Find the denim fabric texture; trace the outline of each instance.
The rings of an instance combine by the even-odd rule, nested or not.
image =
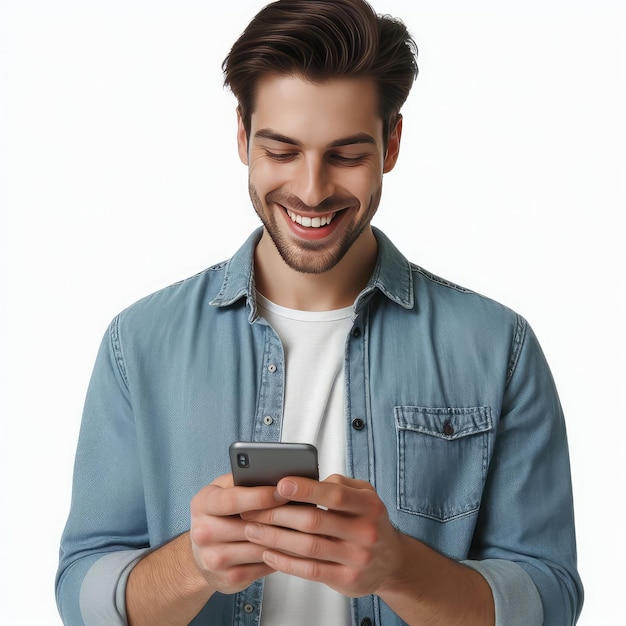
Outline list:
[[[441,279],[408,262],[380,230],[374,230],[380,247],[376,270],[354,305],[354,323],[345,345],[345,383],[346,475],[371,482],[387,507],[392,523],[402,532],[481,572],[493,589],[498,625],[526,624],[572,625],[581,611],[583,592],[577,570],[573,506],[565,423],[552,376],[534,333],[522,317],[496,302]],[[104,336],[87,393],[76,458],[72,505],[62,540],[56,585],[58,607],[67,626],[125,624],[124,587],[137,557],[189,529],[189,504],[197,490],[229,470],[228,447],[234,440],[279,441],[283,416],[284,354],[279,337],[257,313],[254,296],[253,251],[261,232],[257,230],[230,260],[140,300],[115,318]],[[258,625],[262,605],[263,579],[236,595],[215,594],[191,624]],[[397,626],[404,623],[377,597],[369,596],[352,601],[353,625],[367,618],[376,626]]]

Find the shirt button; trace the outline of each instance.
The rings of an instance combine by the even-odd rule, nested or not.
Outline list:
[[[359,338],[361,335],[361,329],[358,327],[354,328],[354,329],[352,333],[354,338]]]
[[[367,618],[362,619],[360,623],[361,626],[372,626],[372,621],[371,619],[366,617]]]
[[[274,419],[270,416],[268,415],[263,418],[263,420],[264,424],[269,426],[269,425],[273,424]]]
[[[255,608],[252,604],[248,603],[246,603],[243,608],[244,612],[247,614],[251,614],[254,612]]]
[[[364,429],[365,427],[365,421],[360,418],[356,418],[352,421],[352,425],[355,430],[360,431]]]
[[[444,424],[443,431],[444,435],[448,436],[452,436],[453,435],[455,431],[453,425],[448,421]]]
[[[277,368],[276,365],[272,364],[268,366],[268,370],[271,374],[272,373],[276,372]]]

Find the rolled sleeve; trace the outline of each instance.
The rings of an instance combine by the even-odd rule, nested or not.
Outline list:
[[[462,563],[480,573],[490,586],[494,597],[496,626],[510,626],[514,624],[523,624],[527,626],[542,626],[544,622],[543,608],[540,596],[532,579],[519,565],[510,561],[493,559],[481,561],[463,561]]]
[[[126,626],[127,622],[125,599],[126,584],[133,567],[148,550],[146,549],[113,552],[102,557],[93,564],[88,571],[81,586],[79,602],[81,615],[85,626]]]

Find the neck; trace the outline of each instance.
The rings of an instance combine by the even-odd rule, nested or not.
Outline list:
[[[334,310],[352,305],[371,277],[376,263],[378,252],[378,243],[369,225],[355,242],[337,265],[330,270],[321,274],[304,273],[293,270],[282,260],[266,229],[257,245],[254,258],[256,288],[269,300],[284,307],[300,310],[317,311]]]

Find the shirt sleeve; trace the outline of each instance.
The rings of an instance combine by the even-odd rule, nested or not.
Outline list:
[[[115,318],[101,344],[87,393],[75,461],[72,500],[69,516],[61,541],[60,558],[56,581],[56,596],[59,610],[65,626],[91,626],[125,624],[123,605],[126,580],[132,566],[149,546],[141,467],[131,401],[118,332],[119,318]]]
[[[489,470],[471,552],[465,564],[480,572],[490,585],[494,596],[497,626],[521,623],[532,625],[570,626],[576,622],[582,608],[583,588],[577,570],[573,501],[567,439],[564,419],[553,378],[535,335],[521,317],[509,367],[507,386],[496,434],[494,451]]]
[[[517,563],[503,560],[485,560],[481,561],[464,561],[463,564],[479,572],[491,587],[494,599],[496,626],[506,626],[512,624],[523,624],[527,626],[543,626],[544,620],[542,602],[536,586],[532,579]]]
[[[88,570],[81,587],[79,600],[81,616],[87,626],[126,626],[127,622],[125,594],[127,580],[133,567],[148,549],[113,552],[99,558]]]

